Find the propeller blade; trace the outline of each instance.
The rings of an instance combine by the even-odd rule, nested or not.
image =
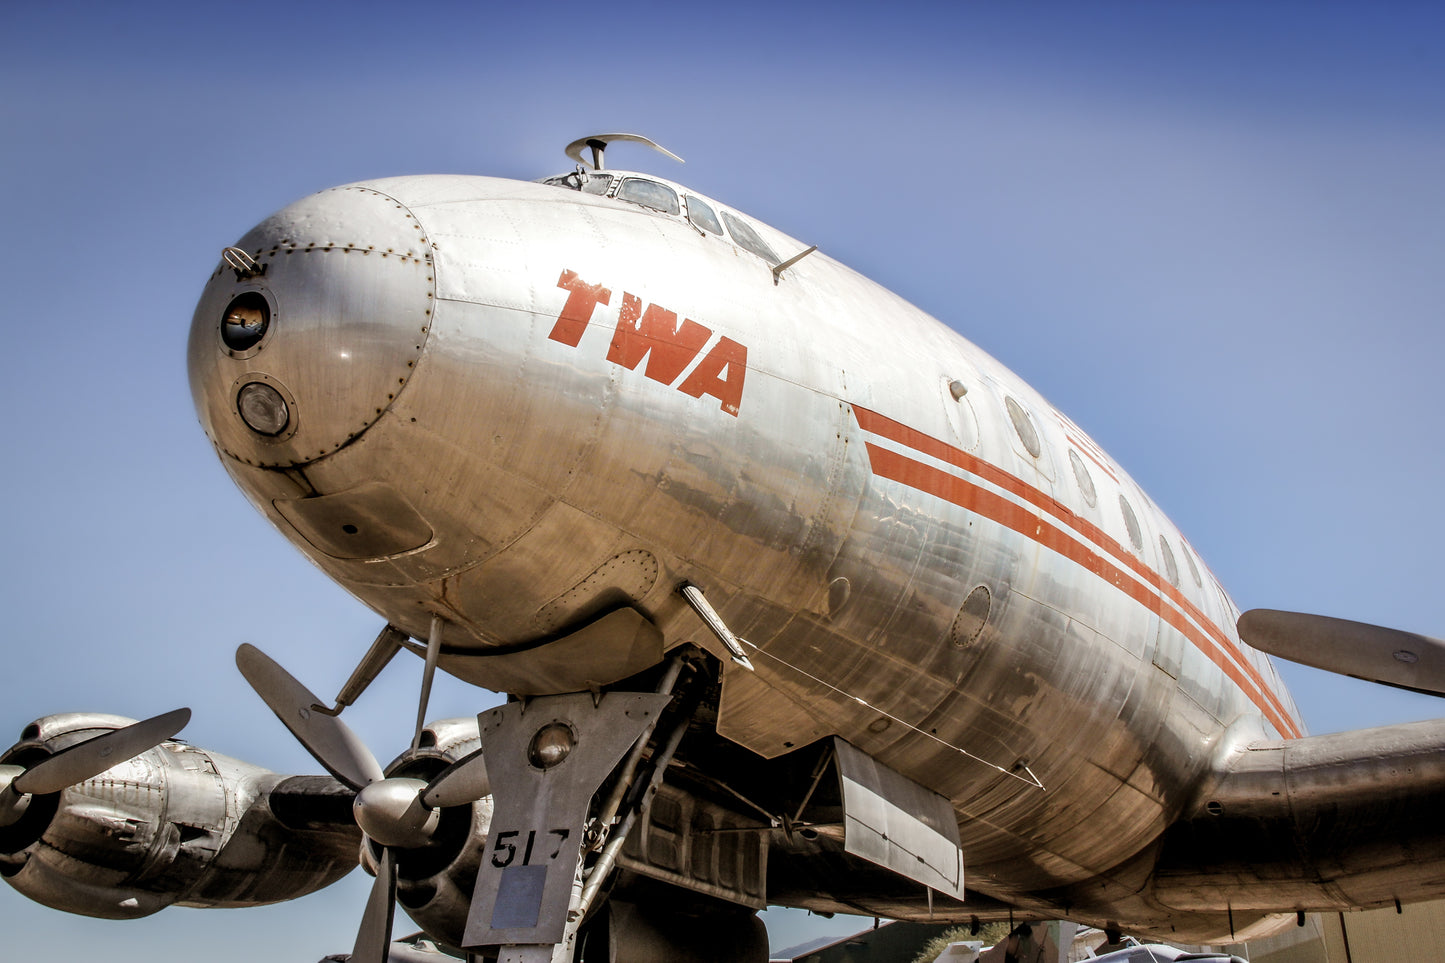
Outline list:
[[[277,663],[254,646],[242,644],[235,653],[237,666],[250,685],[294,736],[327,771],[355,791],[384,777],[381,767],[365,745],[340,718],[326,713],[316,696]]]
[[[469,804],[491,793],[483,750],[479,749],[447,767],[430,782],[421,794],[422,804],[429,809],[434,809]]]
[[[387,963],[389,952],[395,904],[396,877],[394,860],[390,849],[383,848],[375,882],[370,893],[351,956],[352,963]]]
[[[15,792],[26,794],[51,794],[83,782],[170,739],[188,723],[191,713],[190,708],[180,708],[89,739],[61,751],[31,767],[13,781]]]
[[[28,807],[31,798],[16,791],[13,784],[15,779],[25,772],[24,766],[0,765],[0,829],[9,826],[20,819]]]
[[[1409,632],[1318,615],[1255,608],[1240,615],[1237,625],[1241,638],[1251,646],[1278,657],[1325,670],[1437,696],[1445,696],[1445,641]]]

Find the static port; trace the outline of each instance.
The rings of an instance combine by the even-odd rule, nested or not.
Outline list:
[[[221,326],[222,343],[232,352],[246,352],[257,346],[263,339],[268,331],[271,318],[270,306],[265,297],[257,291],[248,291],[237,296],[229,303],[223,314]]]

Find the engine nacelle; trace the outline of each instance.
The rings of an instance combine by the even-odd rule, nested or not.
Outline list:
[[[0,829],[0,875],[28,898],[60,910],[101,918],[132,918],[148,915],[174,903],[199,907],[235,907],[285,901],[325,887],[356,867],[360,835],[350,814],[352,792],[328,777],[288,777],[177,741],[166,741],[84,782],[55,793],[32,797],[20,819]],[[24,728],[20,742],[0,757],[0,764],[26,766],[105,731],[124,727],[135,720],[100,713],[70,713],[45,717]]]
[[[439,827],[426,847],[397,853],[397,901],[410,918],[430,936],[445,945],[460,946],[473,890],[487,841],[493,809],[492,797],[486,796],[472,804],[439,810]],[[471,717],[433,722],[423,730],[419,749],[407,751],[386,767],[387,776],[404,776],[429,780],[451,764],[481,747],[477,718]],[[369,839],[363,849],[363,866],[374,875],[379,853]]]

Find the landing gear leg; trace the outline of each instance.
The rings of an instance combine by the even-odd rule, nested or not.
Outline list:
[[[589,693],[544,697],[508,704],[478,716],[495,807],[486,849],[477,879],[463,941],[467,950],[499,946],[498,963],[569,963],[573,957],[576,932],[611,868],[626,833],[652,794],[637,792],[639,764],[682,668],[680,653],[667,667],[657,693],[607,692],[599,698]],[[654,747],[651,779],[659,781],[686,724],[685,718]],[[593,814],[593,799],[613,771],[618,774],[612,791]]]

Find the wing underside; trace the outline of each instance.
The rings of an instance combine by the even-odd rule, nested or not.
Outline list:
[[[1335,911],[1438,898],[1445,890],[1445,719],[1288,740],[1261,741],[1240,749],[1184,817],[1167,832],[1155,875],[1155,896],[1160,903],[1179,910],[1192,910]]]

